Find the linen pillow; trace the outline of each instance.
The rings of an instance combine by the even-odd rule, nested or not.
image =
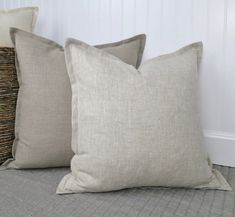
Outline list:
[[[143,54],[143,52],[145,45],[145,35],[138,35],[131,38],[117,42],[101,45],[94,46],[105,51],[123,60],[124,60],[125,63],[135,66],[137,69],[141,63]]]
[[[12,38],[15,45],[18,63],[18,78],[20,87],[17,102],[15,128],[16,132],[13,147],[13,153],[14,159],[10,159],[2,165],[7,168],[39,168],[54,167],[69,166],[73,153],[71,149],[71,88],[66,67],[63,48],[53,41],[13,28],[11,32]],[[141,59],[143,52],[145,40],[145,36],[141,35],[124,41],[124,45],[118,41],[118,45],[112,44],[112,52],[114,55],[117,49],[117,54],[124,53],[127,48],[135,58],[132,63],[128,58],[127,62],[134,65]],[[125,61],[126,55],[118,57]],[[133,41],[137,47],[133,47]],[[130,47],[127,45],[130,40]]]
[[[22,8],[11,10],[0,10],[0,74],[0,164],[4,162],[7,159],[12,157],[12,146],[14,138],[14,130],[15,110],[16,98],[17,100],[18,85],[15,67],[15,53],[14,48],[11,48],[13,45],[10,38],[9,29],[12,26],[20,27],[28,31],[32,31],[34,27],[36,20],[37,16],[38,8],[34,7],[27,8]]]
[[[36,7],[24,7],[26,8],[21,8],[10,10],[0,10],[0,19],[1,23],[0,28],[0,47],[13,47],[13,45],[10,37],[9,30],[10,27],[14,27],[19,28],[26,31],[31,32],[33,31],[36,21],[38,12],[38,8]]]
[[[15,66],[15,52],[13,48],[0,47],[0,164],[12,156],[11,151],[12,153],[12,146],[14,138],[14,131],[15,109],[18,89],[18,85]]]
[[[134,187],[147,186],[202,187],[229,190],[229,186],[221,174],[217,171],[212,169],[210,163],[202,145],[202,136],[197,105],[198,79],[198,66],[201,57],[202,43],[195,43],[181,49],[177,52],[152,59],[141,65],[138,70],[103,51],[71,38],[67,42],[65,50],[68,70],[72,88],[72,148],[75,154],[71,162],[71,174],[66,175],[62,180],[57,189],[58,194],[82,192],[102,192]]]

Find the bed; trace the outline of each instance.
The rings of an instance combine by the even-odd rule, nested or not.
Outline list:
[[[29,170],[6,170],[0,172],[0,216],[3,217],[115,217],[113,216],[122,217],[187,217],[234,217],[234,193],[230,192],[209,190],[175,189],[152,188],[128,189],[116,192],[100,193],[89,193],[66,195],[61,196],[55,194],[56,186],[54,183],[58,183],[65,174],[69,172],[69,168],[57,168],[59,169]],[[220,170],[232,186],[235,191],[235,168],[219,166],[214,166]]]

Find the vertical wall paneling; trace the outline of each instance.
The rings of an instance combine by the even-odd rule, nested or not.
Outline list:
[[[222,93],[224,74],[224,62],[223,49],[224,43],[223,39],[224,9],[224,1],[216,0],[209,0],[207,15],[207,34],[205,48],[205,56],[203,64],[205,68],[202,75],[202,82],[203,91],[205,98],[204,102],[209,99],[206,111],[204,108],[204,116],[208,119],[204,118],[205,122],[205,126],[210,129],[215,128],[220,131],[221,129],[221,105],[218,105],[218,98],[222,99],[221,93]],[[212,117],[211,110],[214,110],[214,114]],[[210,86],[206,81],[210,82]],[[216,107],[218,108],[215,110],[213,109]]]
[[[111,31],[111,39],[112,41],[119,40],[123,35],[123,0],[110,0],[110,11],[111,27],[110,25]]]
[[[176,3],[175,6],[175,17],[174,17],[176,25],[175,32],[178,44],[177,42],[176,46],[181,46],[186,43],[190,43],[192,41],[193,35],[194,26],[193,19],[194,19],[193,14],[193,10],[194,2],[193,0],[187,1],[189,0],[181,0],[177,1],[173,1]]]
[[[128,37],[132,35],[136,32],[136,21],[135,23],[136,17],[136,11],[134,9],[136,6],[136,0],[127,0],[129,1],[123,0],[123,35],[124,37]],[[132,10],[129,9],[132,8]]]
[[[235,115],[230,114],[234,114],[235,108],[235,74],[235,63],[234,59],[235,55],[235,42],[234,44],[235,38],[235,1],[233,0],[227,0],[227,8],[226,13],[227,11],[227,16],[225,32],[224,36],[225,46],[224,54],[225,62],[224,83],[223,88],[224,86],[223,99],[223,113],[224,113],[223,117],[222,126],[221,126],[224,131],[227,131],[234,132],[235,126]]]
[[[135,3],[135,14],[136,12],[135,21],[135,32],[136,34],[145,33],[146,31],[147,24],[147,20],[148,14],[147,15],[148,9],[148,0],[143,1],[141,0],[136,0]]]
[[[163,0],[162,3],[161,25],[161,27],[160,31],[162,31],[161,48],[161,53],[165,53],[169,52],[173,50],[175,45],[174,41],[178,41],[176,40],[171,40],[177,35],[176,30],[176,9],[177,1],[167,0]]]
[[[111,1],[109,0],[101,0],[100,3],[100,12],[99,24],[99,35],[96,36],[100,38],[100,40],[104,40],[101,42],[104,42],[111,41],[112,31],[111,27],[112,25],[112,20],[110,19],[111,11],[110,12],[111,5]]]
[[[123,39],[139,33],[147,33],[147,40],[144,60],[151,58],[158,55],[173,51],[189,43],[196,41],[203,41],[204,47],[203,59],[200,70],[201,113],[206,143],[213,162],[220,164],[235,166],[235,160],[234,156],[235,152],[235,75],[235,1],[233,0],[124,0],[33,0],[0,0],[0,9],[6,9],[30,6],[38,6],[40,9],[37,26],[35,32],[45,37],[52,39],[63,45],[67,37],[74,37],[92,44],[104,43]]]
[[[163,11],[162,9],[163,5],[163,0],[148,0],[148,9],[147,7],[148,13],[146,23],[146,28],[147,40],[145,52],[145,59],[146,57],[150,58],[155,56],[160,55],[163,37],[163,35],[161,31],[162,27]]]

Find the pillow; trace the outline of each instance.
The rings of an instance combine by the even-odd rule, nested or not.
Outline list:
[[[23,8],[11,10],[0,10],[0,18],[1,22],[0,29],[0,164],[2,163],[7,159],[12,157],[12,146],[14,138],[14,130],[15,110],[16,98],[17,100],[18,85],[15,67],[15,53],[14,48],[11,48],[13,45],[10,38],[9,29],[11,26],[15,26],[19,27],[28,31],[32,31],[34,27],[36,20],[37,16],[38,8],[34,7],[30,7],[28,8]]]
[[[198,79],[198,66],[201,57],[202,43],[195,43],[181,49],[177,52],[152,59],[140,66],[138,70],[109,54],[74,39],[69,39],[65,49],[68,71],[72,88],[72,148],[75,154],[71,162],[71,174],[66,175],[62,180],[57,189],[58,194],[82,192],[103,192],[143,186],[190,187],[198,188],[202,187],[229,190],[229,185],[218,171],[212,169],[202,144],[202,136],[197,105]]]
[[[12,153],[12,146],[14,138],[14,128],[15,112],[16,98],[17,100],[18,85],[15,66],[15,53],[14,48],[0,47],[0,164],[12,156],[11,151]]]
[[[14,159],[9,160],[3,164],[4,167],[11,168],[39,168],[69,166],[73,154],[71,147],[71,88],[69,79],[66,68],[63,48],[53,41],[13,28],[11,32],[17,55],[18,65],[18,78],[20,87],[18,97],[16,113],[15,140],[13,146],[13,153]],[[124,50],[128,49],[131,55],[139,58],[132,61],[127,60],[128,63],[136,64],[142,56],[144,47],[145,39],[145,35],[141,35],[124,41],[124,45],[118,41],[118,45],[112,44],[112,53],[115,54],[116,49],[119,55],[120,51],[125,54]],[[124,54],[123,58],[119,56],[124,62],[126,57]],[[137,47],[132,47],[134,42]],[[130,41],[130,47],[127,46]]]
[[[9,29],[11,27],[16,27],[24,30],[30,32],[32,32],[34,28],[36,21],[37,17],[38,9],[37,7],[28,7],[24,8],[20,8],[11,10],[0,10],[0,18],[1,22],[0,29],[0,47],[13,47],[13,45],[10,38]]]
[[[124,62],[134,66],[137,68],[138,68],[142,60],[143,52],[145,45],[145,35],[138,35],[131,38],[121,41],[107,44],[101,45],[97,45],[96,47],[105,51],[123,60],[124,60]]]

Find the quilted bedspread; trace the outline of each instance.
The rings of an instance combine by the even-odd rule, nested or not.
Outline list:
[[[69,168],[58,168],[60,169],[30,170],[10,170],[0,171],[0,217],[138,217],[230,217],[234,217],[234,193],[227,191],[182,189],[150,188],[128,189],[120,191],[104,193],[86,193],[60,196],[55,194],[56,187],[55,183],[59,183],[62,177],[69,172]],[[222,172],[235,191],[235,168],[216,166]]]

